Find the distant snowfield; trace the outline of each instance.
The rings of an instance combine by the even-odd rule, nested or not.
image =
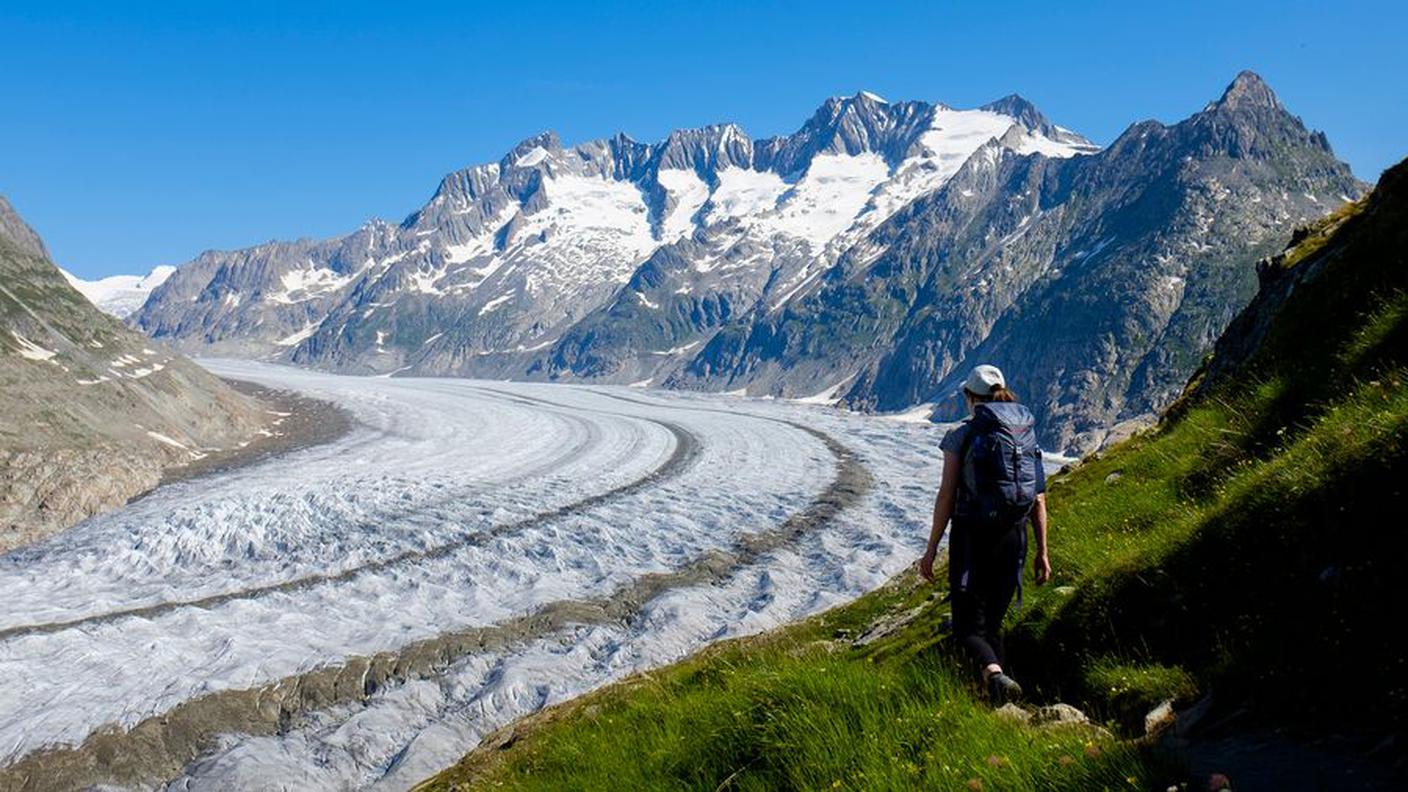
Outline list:
[[[115,275],[92,281],[84,280],[64,270],[60,270],[67,281],[97,307],[107,313],[124,318],[137,311],[143,304],[151,292],[167,280],[177,269],[173,266],[163,265],[155,268],[145,276],[127,275]]]
[[[941,427],[861,417],[821,406],[636,389],[455,380],[340,377],[247,362],[206,361],[215,372],[333,400],[354,414],[359,426],[341,440],[234,471],[175,484],[0,561],[0,767],[45,746],[75,745],[104,724],[133,725],[202,695],[265,686],[360,655],[394,651],[447,633],[504,623],[552,604],[607,597],[653,573],[669,573],[784,525],[837,480],[843,446],[869,474],[869,487],[841,512],[714,578],[672,584],[625,618],[577,624],[457,658],[441,673],[380,689],[370,699],[305,714],[299,727],[278,736],[223,735],[218,748],[187,767],[176,788],[403,789],[453,762],[489,731],[513,718],[643,669],[674,660],[714,640],[760,631],[857,597],[914,561],[922,548],[939,469]]]

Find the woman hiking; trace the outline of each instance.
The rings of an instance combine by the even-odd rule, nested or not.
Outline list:
[[[1037,544],[1033,567],[1038,586],[1049,579],[1045,478],[1031,414],[1007,387],[1002,372],[991,364],[974,367],[962,388],[971,417],[949,431],[939,445],[944,454],[941,486],[935,503],[931,533],[918,569],[925,579],[932,581],[937,547],[951,519],[952,523],[948,557],[953,631],[979,668],[993,707],[1021,698],[1021,686],[1004,672],[1001,626],[1014,594],[1019,594],[1027,547],[1026,523],[1032,524]]]

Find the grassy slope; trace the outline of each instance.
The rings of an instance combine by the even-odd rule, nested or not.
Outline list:
[[[1390,578],[1407,550],[1401,510],[1408,460],[1408,165],[1386,173],[1377,193],[1313,231],[1276,266],[1306,281],[1282,300],[1270,287],[1230,332],[1250,333],[1259,318],[1265,339],[1233,365],[1212,366],[1214,381],[1198,383],[1161,426],[1052,481],[1054,586],[1029,590],[1028,607],[1012,617],[1011,664],[1040,700],[1074,701],[1119,731],[1167,696],[1186,701],[1202,690],[1268,718],[1313,729],[1403,727],[1405,662],[1378,633],[1385,613],[1402,612],[1404,596]],[[502,786],[526,789],[595,788],[1146,788],[1178,777],[1138,745],[1096,729],[1032,730],[994,716],[984,708],[946,643],[943,602],[907,576],[855,603],[769,634],[716,646],[676,665],[640,676],[529,718],[501,732],[426,787]],[[1346,687],[1345,663],[1351,657],[1387,681],[1390,689],[1368,699]],[[920,616],[878,641],[857,647],[850,639],[871,625],[917,608]]]

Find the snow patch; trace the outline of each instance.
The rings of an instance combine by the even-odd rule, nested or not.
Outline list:
[[[410,291],[439,297],[444,292],[435,286],[445,276],[440,270],[427,270],[421,269],[409,274],[408,286]]]
[[[269,295],[268,299],[273,302],[283,304],[293,304],[313,299],[341,288],[353,280],[354,275],[343,275],[329,268],[315,266],[311,260],[306,268],[290,270],[282,275],[280,280],[282,291]]]
[[[789,400],[800,404],[833,405],[840,400],[840,394],[844,387],[850,382],[854,375],[852,375],[830,387],[810,396],[796,398]]]
[[[16,352],[23,358],[35,361],[48,361],[52,363],[57,353],[37,345],[18,333],[12,330],[11,334],[19,344],[21,348]]]
[[[715,224],[734,218],[750,218],[774,209],[789,187],[782,177],[770,171],[760,171],[730,166],[719,171],[717,175],[718,185],[707,204],[709,208],[705,216],[706,223]]]
[[[514,166],[520,168],[529,168],[542,162],[549,156],[549,152],[541,146],[535,146],[516,160]]]
[[[663,219],[661,233],[662,240],[666,242],[674,241],[691,234],[694,229],[694,217],[709,199],[710,195],[709,187],[693,170],[677,169],[662,169],[658,174],[658,181],[676,204]]]
[[[930,403],[919,405],[904,411],[893,413],[884,414],[879,417],[889,420],[907,423],[930,424],[933,413],[937,405]]]
[[[278,346],[290,347],[297,345],[314,334],[320,326],[321,322],[313,321],[309,321],[303,328],[275,342]]]
[[[481,316],[496,310],[511,299],[515,295],[508,293],[492,299],[483,305],[477,313]]]
[[[667,350],[661,350],[653,351],[649,354],[660,356],[675,356],[684,354],[700,346],[704,342],[703,338],[684,345],[674,347]]]
[[[165,444],[179,449],[185,451],[190,451],[189,447],[168,436],[152,430],[146,430],[146,434],[153,439]]]
[[[890,167],[879,154],[867,152],[858,155],[824,154],[815,157],[807,171],[782,201],[775,218],[769,218],[769,225],[779,232],[804,239],[819,247],[850,227],[870,199],[871,192],[889,177]]]

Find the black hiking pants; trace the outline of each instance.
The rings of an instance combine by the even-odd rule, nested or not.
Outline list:
[[[1025,519],[1012,527],[993,530],[991,526],[967,524],[955,520],[950,540],[950,583],[953,631],[980,670],[991,664],[1004,664],[1004,650],[1001,631],[1003,621],[1019,583],[1026,551],[1026,526]]]

